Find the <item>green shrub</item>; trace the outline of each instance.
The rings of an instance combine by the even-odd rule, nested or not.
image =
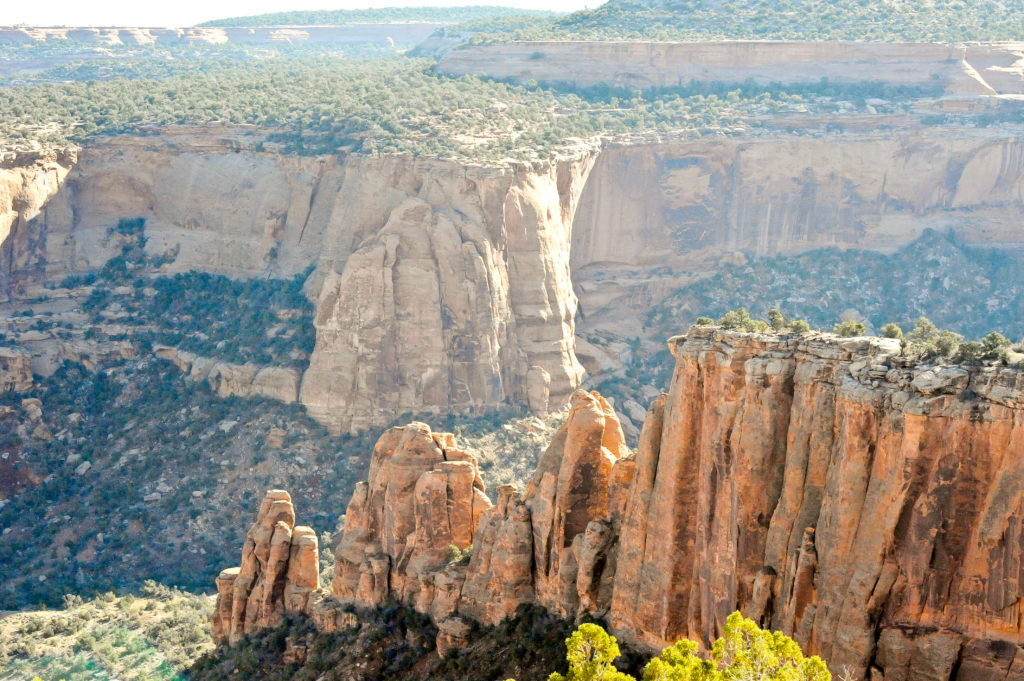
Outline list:
[[[833,332],[842,337],[856,337],[865,335],[867,331],[866,325],[860,322],[849,321],[845,321],[835,324]]]
[[[886,338],[898,339],[902,340],[904,337],[903,329],[897,324],[890,322],[885,325],[882,329],[882,336]]]

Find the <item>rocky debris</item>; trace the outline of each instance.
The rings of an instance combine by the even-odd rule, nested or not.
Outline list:
[[[310,596],[319,589],[319,571],[317,537],[312,528],[294,525],[295,513],[289,494],[281,490],[269,490],[263,500],[255,523],[249,531],[243,548],[241,566],[222,571],[216,581],[218,594],[212,627],[215,642],[227,638],[232,644],[245,635],[281,623],[285,614],[302,611],[310,600]]]
[[[477,517],[472,500],[481,489],[472,463],[455,454],[454,441],[420,423],[387,432],[375,448],[369,481],[359,485],[349,507],[345,535],[336,554],[335,598],[309,599],[306,606],[318,626],[343,626],[341,601],[374,606],[393,596],[432,616],[439,626],[438,647],[445,653],[464,644],[469,620],[496,623],[523,604],[535,603],[567,617],[603,616],[624,639],[656,649],[685,636],[708,644],[719,635],[726,616],[737,608],[763,625],[792,635],[807,651],[824,656],[834,670],[874,681],[1002,679],[1024,681],[1024,649],[1021,620],[1024,510],[1024,393],[1018,369],[913,366],[888,339],[846,339],[817,335],[757,335],[697,327],[669,342],[678,363],[669,393],[656,399],[646,415],[637,453],[629,453],[610,403],[595,393],[576,392],[567,421],[556,434],[522,497],[511,485],[499,488],[497,504]],[[442,548],[473,545],[469,565],[447,562]]]
[[[21,408],[31,421],[39,421],[43,418],[42,406],[42,402],[37,398],[26,398],[21,401]]]
[[[275,427],[270,429],[267,435],[267,444],[272,447],[279,449],[284,446],[284,439],[287,434],[285,430]]]
[[[158,358],[172,362],[178,369],[187,374],[190,380],[207,382],[214,391],[221,397],[237,396],[244,397],[255,395],[271,398],[287,404],[297,402],[301,377],[298,371],[290,368],[271,366],[258,366],[250,363],[239,365],[199,356],[172,346],[154,345],[153,355]]]
[[[451,617],[438,621],[438,631],[436,643],[437,651],[442,658],[447,656],[451,651],[462,649],[470,643],[470,635],[472,628],[471,622],[461,617]]]
[[[9,392],[22,393],[28,391],[33,385],[33,378],[31,368],[31,358],[29,353],[20,348],[0,347],[0,393]]]

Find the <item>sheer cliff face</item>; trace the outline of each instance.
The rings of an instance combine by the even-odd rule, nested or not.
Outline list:
[[[710,644],[734,609],[795,638],[806,650],[824,657],[835,672],[873,681],[1024,680],[1024,534],[1024,375],[1013,369],[915,366],[900,356],[897,341],[811,336],[759,336],[696,327],[670,344],[678,362],[670,390],[651,405],[636,454],[624,448],[616,414],[599,394],[575,393],[567,422],[557,433],[524,494],[504,486],[494,507],[482,500],[473,465],[453,456],[466,471],[449,470],[455,447],[419,423],[384,435],[375,452],[371,480],[355,491],[337,558],[336,599],[370,605],[399,597],[438,620],[441,649],[464,644],[470,618],[494,624],[528,602],[571,618],[587,613],[606,618],[618,635],[656,649],[685,636]],[[461,546],[474,545],[468,566],[439,561],[444,541]],[[340,626],[331,601],[315,601],[307,610],[322,627]]]
[[[739,83],[818,83],[823,77],[832,82],[881,82],[906,86],[943,87],[946,94],[981,95],[1022,92],[1024,85],[1019,68],[1013,67],[1020,53],[1019,44],[985,45],[971,49],[961,46],[933,44],[734,40],[730,41],[664,42],[621,41],[561,42],[528,41],[458,47],[450,51],[439,60],[439,71],[453,75],[481,75],[524,82],[531,80],[586,88],[603,84],[630,89],[685,87],[692,81]]]
[[[77,157],[73,152],[48,153],[20,152],[5,155],[0,161],[0,245],[4,244],[11,233],[32,233],[27,225],[44,211],[47,203],[61,188]],[[9,266],[5,259],[0,269],[0,289]],[[0,301],[4,295],[0,290]],[[41,235],[35,234],[36,240]]]
[[[851,131],[823,139],[785,135],[615,147],[574,160],[533,167],[484,168],[422,158],[341,156],[297,157],[262,151],[252,130],[168,128],[153,136],[107,138],[71,157],[14,160],[0,165],[0,235],[11,232],[0,248],[0,299],[41,296],[35,287],[98,268],[120,252],[122,242],[110,231],[122,218],[145,217],[147,253],[168,260],[161,272],[205,271],[240,278],[291,277],[310,270],[306,291],[317,304],[317,342],[297,395],[302,403],[335,433],[386,423],[406,411],[455,411],[519,401],[538,411],[562,404],[580,383],[582,370],[575,353],[575,319],[579,307],[589,328],[605,324],[618,335],[671,292],[743,253],[786,255],[828,246],[892,251],[916,239],[925,228],[951,228],[964,243],[1020,247],[1019,213],[1024,209],[1024,146],[1003,131],[931,131],[908,123],[895,134],[859,133]]]
[[[586,161],[557,163],[543,170],[522,169],[473,178],[452,166],[417,169],[416,183],[378,231],[361,242],[338,272],[329,271],[317,304],[317,346],[302,384],[301,399],[314,417],[336,430],[360,429],[417,409],[454,410],[497,404],[513,399],[541,411],[562,402],[579,383],[583,373],[574,353],[574,317],[577,306],[568,268],[572,217],[591,163]],[[376,187],[360,172],[362,187]],[[353,203],[371,213],[363,202]]]
[[[758,139],[705,140],[606,149],[601,152],[585,188],[573,227],[572,266],[581,306],[589,323],[606,318],[611,328],[627,322],[633,310],[649,310],[674,288],[715,271],[739,253],[773,256],[795,254],[818,248],[854,248],[892,253],[915,239],[926,229],[953,230],[961,242],[1016,247],[1023,245],[1017,219],[1024,206],[1024,148],[1015,137],[1002,134],[909,128],[895,133],[850,133],[826,138],[768,136]]]
[[[581,380],[583,371],[574,354],[575,298],[569,272],[571,227],[578,199],[593,163],[592,156],[543,166],[489,169],[412,157],[295,157],[257,151],[258,139],[237,128],[198,134],[186,129],[169,129],[158,137],[112,138],[85,150],[73,170],[55,163],[0,172],[0,226],[12,231],[1,247],[0,297],[17,297],[75,272],[94,271],[120,252],[120,241],[110,231],[123,217],[145,217],[148,254],[168,256],[161,272],[205,271],[239,278],[290,277],[316,266],[306,288],[317,304],[317,342],[299,392],[300,401],[334,433],[380,425],[407,411],[446,411],[518,402],[540,411],[564,401]]]
[[[1019,371],[903,368],[896,347],[883,341],[784,341],[695,329],[672,344],[678,363],[668,397],[654,405],[643,435],[624,523],[610,620],[617,631],[657,646],[684,635],[709,641],[733,609],[792,634],[802,644],[828,659],[832,668],[887,679],[957,679],[1024,678],[1021,609],[1024,544],[1019,527],[1024,510],[1024,392]]]

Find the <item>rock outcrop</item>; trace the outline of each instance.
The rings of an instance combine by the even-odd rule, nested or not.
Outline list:
[[[216,642],[226,639],[233,643],[250,633],[282,624],[285,615],[304,611],[319,587],[319,557],[317,536],[311,527],[295,526],[295,511],[288,493],[281,490],[269,490],[261,504],[256,522],[248,532],[242,554],[241,566],[222,570],[216,581],[218,595],[212,625],[212,635]]]
[[[0,154],[0,246],[4,243],[11,232],[23,229],[43,212],[49,199],[60,190],[68,173],[77,161],[76,153],[72,149],[49,152],[8,152]],[[4,276],[0,273],[0,282]]]
[[[0,347],[0,393],[9,392],[25,392],[33,386],[33,375],[31,369],[31,357],[27,352],[19,348]]]
[[[502,403],[512,398],[540,412],[562,403],[581,382],[583,371],[573,352],[576,304],[568,265],[572,218],[591,163],[588,159],[577,162],[558,162],[544,169],[521,168],[471,179],[449,166],[437,163],[427,185],[413,190],[404,184],[428,182],[418,168],[394,190],[408,192],[398,204],[379,213],[386,221],[327,274],[317,302],[317,342],[302,384],[300,401],[332,431],[358,430],[415,409],[464,410]],[[368,202],[379,201],[379,186],[360,185]]]
[[[197,355],[177,348],[157,344],[153,350],[154,356],[171,362],[193,381],[204,381],[221,397],[237,396],[245,397],[258,395],[289,404],[297,401],[301,375],[297,369],[275,366],[259,366],[251,363],[235,364]]]
[[[345,156],[294,157],[263,150],[264,138],[251,128],[209,126],[203,129],[167,127],[155,136],[106,138],[82,150],[72,169],[51,177],[27,165],[11,175],[18,186],[6,193],[0,168],[0,229],[11,228],[0,248],[0,301],[19,300],[78,273],[98,270],[124,246],[113,228],[124,218],[145,218],[145,251],[162,260],[160,275],[198,270],[238,278],[288,278],[310,272],[305,291],[316,303],[317,340],[296,398],[334,434],[384,424],[409,411],[453,411],[492,407],[514,401],[540,412],[561,406],[581,382],[583,371],[573,351],[577,303],[569,272],[571,229],[578,201],[594,159],[592,155],[530,166],[479,167],[427,158]],[[221,380],[225,391],[248,390],[244,373]],[[278,375],[267,388],[280,395],[285,389]],[[25,181],[34,189],[31,200],[21,198]]]
[[[575,393],[567,423],[558,431],[522,496],[511,486],[500,487],[496,506],[488,507],[473,462],[448,439],[419,423],[387,432],[376,447],[369,482],[360,484],[348,509],[346,533],[337,551],[334,598],[306,600],[314,621],[337,627],[341,602],[374,605],[394,596],[437,620],[439,650],[464,645],[471,620],[494,623],[532,602],[571,619],[586,613],[605,617],[619,637],[656,649],[684,636],[710,644],[734,609],[795,638],[807,651],[824,656],[834,671],[873,681],[953,681],[1024,680],[1024,388],[1024,373],[1005,367],[926,367],[901,356],[898,342],[890,339],[755,335],[698,327],[669,343],[678,362],[669,392],[652,403],[635,454],[627,451],[614,410],[598,394]],[[266,588],[229,574],[220,592],[238,594],[255,610],[231,617],[246,623],[267,620]],[[470,563],[448,562],[447,545],[465,548],[472,544]],[[272,522],[262,510],[259,528]]]
[[[895,341],[876,339],[777,338],[696,328],[670,343],[678,361],[669,395],[653,406],[644,430],[623,530],[610,621],[620,634],[658,647],[683,635],[707,641],[718,633],[727,615],[738,608],[767,626],[792,634],[804,647],[825,657],[834,670],[848,669],[855,679],[1024,679],[1021,615],[1022,540],[1018,529],[1024,509],[1024,396],[1021,372],[1011,369],[937,370],[908,364]]]
[[[471,545],[480,519],[492,505],[487,496],[474,457],[455,448],[454,435],[447,433],[434,433],[423,423],[414,423],[387,431],[375,446],[367,482],[359,483],[347,508],[345,530],[336,552],[332,591],[337,598],[365,606],[380,605],[391,597],[413,603],[424,612],[436,611],[438,617],[450,614],[462,583],[457,570],[448,570],[451,548],[466,549]]]
[[[755,136],[623,144],[544,164],[482,167],[428,158],[344,155],[301,157],[280,154],[252,127],[161,128],[159,135],[104,137],[76,154],[21,154],[0,164],[0,233],[11,231],[0,247],[0,301],[42,297],[69,275],[98,270],[125,245],[112,230],[122,218],[145,218],[145,251],[165,261],[158,273],[202,271],[238,278],[287,278],[309,272],[305,291],[316,303],[316,343],[295,398],[335,434],[387,423],[403,413],[467,411],[516,401],[539,413],[562,406],[582,380],[575,326],[621,332],[675,290],[749,255],[788,255],[818,248],[857,248],[891,252],[910,243],[927,228],[951,229],[962,243],[1019,248],[1024,152],[1015,133],[998,128],[922,127],[915,117],[850,117],[836,119],[842,135],[792,135],[762,130]],[[290,396],[293,376],[271,375],[257,388],[249,388],[244,373],[220,381],[223,390]],[[40,373],[59,365],[58,344],[49,339],[29,348]],[[578,343],[590,369],[601,371],[600,347]],[[992,60],[993,69],[1009,60],[1008,52]]]
[[[1019,43],[994,44],[972,46],[917,43],[850,42],[836,41],[733,40],[681,42],[605,41],[524,41],[464,46],[448,51],[439,61],[438,70],[449,75],[479,75],[525,82],[531,80],[586,88],[603,84],[629,89],[686,87],[691,81],[739,83],[817,84],[823,77],[837,83],[882,82],[893,85],[933,87],[942,85],[946,94],[969,96],[1024,93],[1024,78],[1018,65],[1022,51]]]

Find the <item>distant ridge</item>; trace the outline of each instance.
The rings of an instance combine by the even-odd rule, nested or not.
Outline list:
[[[389,7],[353,10],[322,10],[290,11],[217,19],[197,24],[198,27],[229,27],[334,25],[356,23],[400,23],[413,22],[436,23],[458,23],[481,19],[522,15],[555,17],[559,13],[536,10],[527,10],[513,7],[475,5],[462,7],[433,6],[429,7]]]
[[[889,0],[885,2],[865,2],[861,0],[610,0],[603,5],[525,27],[512,25],[506,30],[490,30],[491,36],[477,35],[475,42],[518,40],[646,40],[669,41],[722,40],[793,40],[957,43],[961,42],[1014,41],[1024,39],[1024,6],[1020,0],[965,0],[957,2],[943,2],[936,0]]]

